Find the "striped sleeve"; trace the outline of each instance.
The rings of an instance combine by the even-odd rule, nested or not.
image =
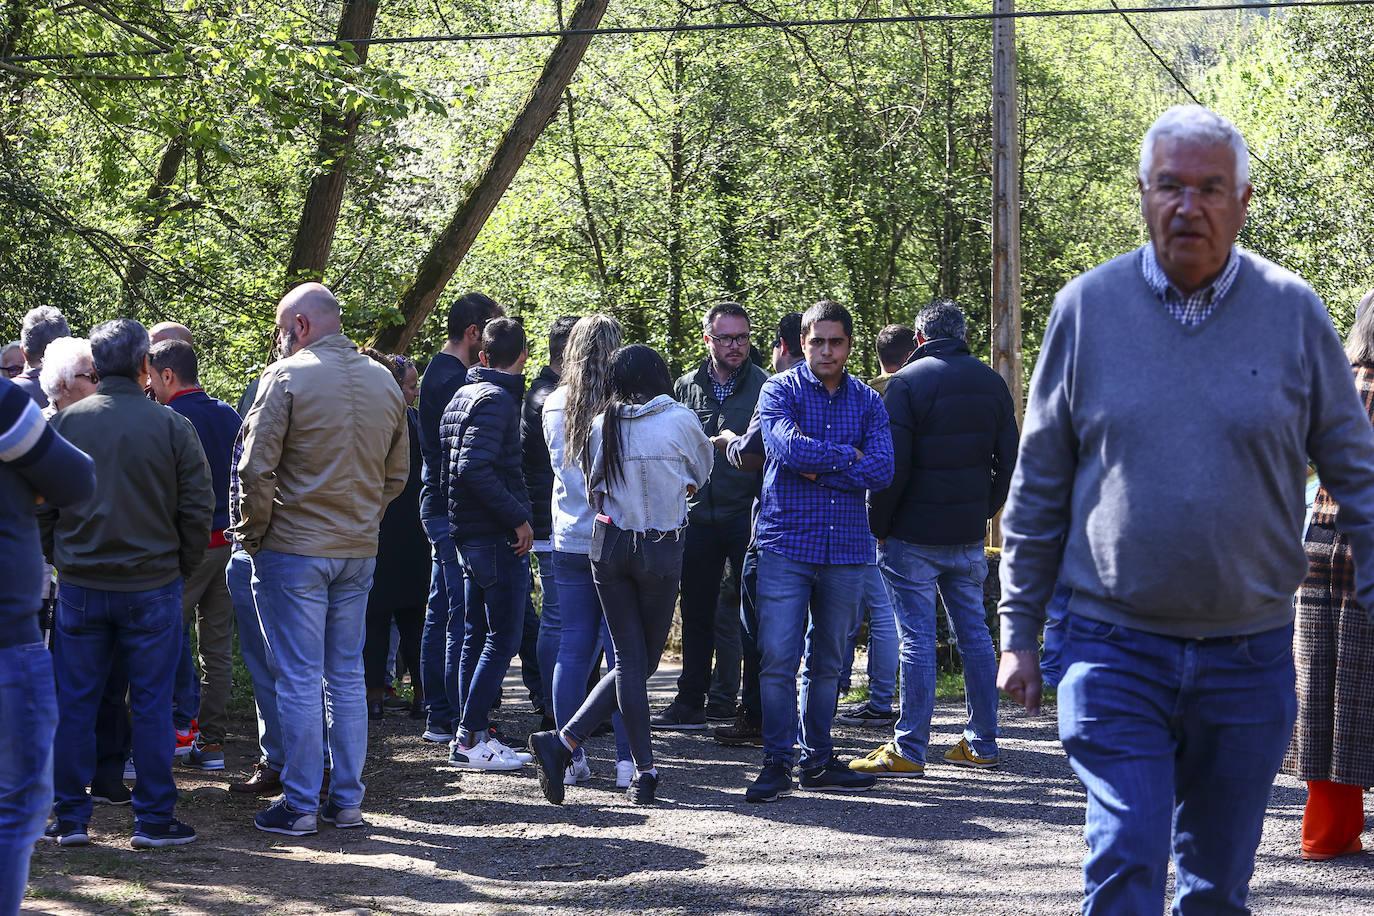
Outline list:
[[[37,405],[26,393],[11,383],[6,383],[0,390],[0,462],[22,466],[36,461],[48,448],[54,435]]]

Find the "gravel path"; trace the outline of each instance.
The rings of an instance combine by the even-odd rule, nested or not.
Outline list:
[[[783,913],[1062,914],[1078,911],[1083,796],[1057,744],[1052,715],[1032,719],[1004,705],[1001,769],[977,772],[935,764],[924,779],[884,780],[874,792],[846,797],[801,793],[769,805],[746,805],[742,790],[757,772],[758,750],[721,748],[703,735],[655,734],[663,801],[652,809],[634,808],[614,787],[613,745],[608,737],[589,743],[595,777],[587,787],[570,787],[562,809],[544,802],[531,766],[515,774],[466,773],[446,767],[444,751],[419,741],[417,724],[399,715],[372,725],[365,810],[370,829],[342,831],[321,823],[319,835],[297,839],[259,833],[250,824],[262,801],[230,795],[224,786],[246,771],[253,747],[241,739],[228,746],[229,769],[218,775],[180,769],[180,816],[200,831],[198,843],[143,853],[129,849],[130,809],[98,806],[91,828],[93,847],[63,850],[39,844],[25,914],[330,914],[671,913],[736,914]],[[1283,776],[1275,790],[1251,888],[1254,911],[1265,914],[1374,914],[1374,856],[1358,856],[1326,863],[1302,863],[1297,854],[1304,790]],[[940,704],[932,731],[932,759],[957,740],[963,707]],[[837,748],[845,757],[864,754],[889,736],[881,731],[836,728]],[[506,710],[502,725],[522,734],[537,724],[523,702]],[[666,668],[651,682],[656,701],[669,698],[677,670]],[[524,695],[512,677],[505,696]]]

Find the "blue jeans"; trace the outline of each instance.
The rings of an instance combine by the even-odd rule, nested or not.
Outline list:
[[[421,683],[427,708],[427,731],[451,735],[460,712],[459,693],[459,669],[463,639],[464,607],[464,586],[462,569],[447,517],[421,519],[432,548],[431,586],[421,641]]]
[[[195,667],[191,646],[191,631],[192,625],[189,621],[183,628],[182,644],[174,678],[173,704],[173,724],[177,729],[186,730],[198,716],[201,698],[201,689],[200,680]]]
[[[457,735],[461,744],[470,745],[474,734],[488,729],[490,708],[500,692],[505,675],[522,642],[529,578],[528,555],[516,556],[505,539],[493,542],[460,544],[459,549],[464,575],[467,616],[460,672],[463,704]]]
[[[236,618],[241,654],[253,684],[260,754],[259,761],[280,773],[285,762],[278,711],[275,680],[269,664],[267,647],[252,590],[253,559],[245,550],[234,549],[226,571],[226,578]]]
[[[536,647],[536,651],[543,689],[542,704],[546,714],[552,716],[554,708],[554,674],[561,637],[561,616],[558,587],[554,570],[553,550],[535,552],[542,593],[542,600],[539,615],[540,621]]]
[[[838,692],[838,683],[845,642],[857,612],[865,566],[861,564],[834,565],[798,562],[768,550],[761,550],[758,568],[758,641],[761,663],[762,729],[766,759],[791,758],[798,737],[802,748],[801,767],[809,769],[827,764],[833,751],[830,733]],[[796,680],[805,645],[808,677],[802,683],[800,736],[797,729],[798,699]]]
[[[847,686],[857,642],[864,616],[862,612],[866,607],[868,620],[867,671],[869,692],[868,705],[874,709],[883,712],[891,712],[895,694],[899,659],[899,644],[894,603],[876,559],[865,571],[863,586],[863,599],[859,614],[847,639],[847,648],[841,671],[841,691]]]
[[[1063,674],[1063,663],[1064,620],[1072,591],[1067,586],[1056,585],[1050,601],[1046,609],[1046,618],[1040,664],[1043,686],[1047,688],[1056,688]]]
[[[0,744],[0,914],[17,914],[25,891],[33,845],[41,836],[53,796],[53,740],[58,720],[52,656],[42,642],[0,647],[0,734],[7,736]]]
[[[901,642],[901,710],[895,729],[895,740],[902,756],[915,763],[925,764],[935,698],[936,676],[936,593],[942,598],[963,664],[968,720],[962,735],[976,755],[987,757],[996,756],[998,694],[996,686],[997,659],[987,624],[983,602],[983,585],[988,572],[983,543],[960,545],[918,545],[890,537],[879,549],[880,565],[895,599]]]
[[[615,652],[594,580],[589,555],[555,551],[553,555],[554,574],[558,581],[563,626],[552,676],[554,699],[551,711],[559,728],[565,726],[587,698],[587,683],[603,646],[610,669],[616,669]],[[616,742],[618,760],[630,760],[631,756],[618,706],[611,716]]]
[[[315,558],[262,549],[253,558],[252,591],[263,626],[270,666],[275,678],[278,710],[285,760],[281,775],[286,805],[297,812],[313,814],[317,811],[325,761],[318,730],[323,707],[331,761],[330,797],[342,808],[361,807],[364,789],[361,779],[367,746],[366,690],[362,657],[367,599],[373,580],[375,558]]]
[[[1177,873],[1173,914],[1243,914],[1272,782],[1288,745],[1296,714],[1293,625],[1246,637],[1190,640],[1168,637],[1091,620],[1071,613],[1065,618],[1064,675],[1057,692],[1060,739],[1087,794],[1083,914],[1160,913],[1163,908],[1167,865],[1171,852]]]
[[[54,654],[60,717],[55,743],[65,751],[54,758],[54,812],[58,818],[88,824],[93,802],[85,790],[95,772],[95,718],[115,654],[121,655],[127,666],[134,760],[138,775],[132,802],[137,822],[164,825],[172,819],[178,793],[172,777],[173,744],[171,715],[173,680],[182,638],[182,580],[178,578],[161,588],[134,592],[119,592],[85,588],[64,582],[59,586],[54,637]]]

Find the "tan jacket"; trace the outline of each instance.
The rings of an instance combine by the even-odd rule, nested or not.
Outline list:
[[[255,400],[244,420],[243,451],[237,467],[240,487],[239,500],[230,534],[252,555],[262,548],[309,557],[359,558],[376,556],[379,525],[385,507],[404,487],[409,471],[407,423],[400,388],[386,369],[357,351],[356,346],[341,334],[324,337],[265,370]]]

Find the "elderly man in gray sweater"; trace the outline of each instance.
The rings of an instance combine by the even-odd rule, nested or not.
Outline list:
[[[1292,594],[1306,572],[1301,536],[1308,459],[1341,505],[1340,526],[1349,536],[1356,561],[1359,600],[1374,607],[1374,431],[1357,396],[1339,341],[1321,301],[1300,278],[1235,244],[1251,193],[1246,143],[1230,122],[1197,105],[1170,109],[1145,133],[1138,182],[1151,242],[1075,278],[1057,296],[1032,381],[1020,454],[1004,518],[1001,688],[1033,712],[1041,701],[1037,642],[1047,611],[1062,622],[1064,672],[1058,693],[1060,738],[1087,793],[1084,913],[1161,913],[1168,860],[1176,862],[1175,913],[1248,913],[1246,898],[1270,788],[1289,738],[1295,714]]]

